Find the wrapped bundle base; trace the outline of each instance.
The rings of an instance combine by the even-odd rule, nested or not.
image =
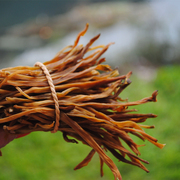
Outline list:
[[[73,45],[67,46],[62,50],[50,61],[43,63],[36,63],[35,67],[11,67],[0,70],[0,123],[6,131],[10,133],[21,134],[37,131],[49,131],[54,132],[61,131],[65,141],[75,143],[81,142],[86,145],[90,146],[92,150],[82,162],[74,168],[79,169],[89,163],[96,151],[100,157],[101,175],[103,177],[103,163],[107,164],[114,175],[115,179],[122,179],[119,171],[113,161],[106,155],[106,151],[110,151],[118,160],[127,163],[137,166],[148,172],[147,168],[141,163],[149,163],[139,157],[140,153],[138,149],[139,145],[135,143],[129,134],[133,134],[143,140],[147,140],[160,148],[165,146],[157,142],[157,139],[145,133],[144,128],[152,128],[154,127],[140,124],[148,118],[156,118],[155,114],[138,114],[135,109],[128,110],[128,106],[133,106],[153,101],[156,102],[157,90],[151,96],[134,102],[128,102],[121,99],[119,95],[131,82],[129,79],[131,72],[126,75],[120,76],[117,69],[112,70],[110,66],[101,64],[106,59],[101,57],[111,44],[91,47],[94,42],[99,38],[99,34],[89,41],[87,45],[78,45],[80,37],[84,35],[88,28],[88,23],[84,30],[79,33]],[[131,152],[122,145],[123,140],[130,148]],[[74,138],[69,140],[69,136]],[[86,55],[87,52],[92,54]]]

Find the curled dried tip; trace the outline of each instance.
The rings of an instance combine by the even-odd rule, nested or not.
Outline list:
[[[161,149],[165,148],[163,147],[167,145],[165,144],[160,144],[160,146],[157,146]]]
[[[132,74],[132,71],[131,71],[127,73],[125,80],[125,84],[128,84],[129,85],[132,81],[129,79]]]
[[[153,92],[152,95],[152,100],[153,102],[157,102],[157,99],[156,98],[158,94],[158,90],[157,90]]]
[[[132,76],[132,71],[131,71],[127,73],[126,77],[127,79],[130,78],[131,74]]]
[[[115,42],[111,42],[106,45],[109,47],[111,45],[115,44]]]
[[[150,113],[146,115],[149,115],[149,117],[154,118],[158,117],[157,116],[157,115]]]
[[[79,33],[74,43],[74,44],[73,48],[77,46],[78,43],[81,36],[85,36],[83,35],[87,32],[89,25],[87,22],[85,29]]]
[[[156,127],[153,125],[149,126],[147,125],[141,125],[139,126],[144,128],[151,129]]]

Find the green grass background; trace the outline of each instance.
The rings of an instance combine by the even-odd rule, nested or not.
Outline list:
[[[151,95],[154,90],[159,90],[158,101],[157,103],[149,103],[142,105],[136,106],[140,113],[153,113],[158,115],[158,117],[153,119],[149,119],[143,124],[151,125],[155,125],[155,129],[151,129],[145,130],[147,133],[157,138],[160,143],[167,144],[162,150],[147,141],[143,142],[136,138],[135,141],[140,144],[145,144],[145,146],[140,147],[141,157],[151,163],[145,166],[151,171],[147,173],[137,167],[119,162],[108,153],[118,167],[124,180],[176,180],[180,179],[180,138],[180,104],[180,66],[168,66],[164,67],[161,67],[158,71],[157,78],[150,82],[138,79],[134,74],[131,79],[132,83],[121,95],[122,98],[127,98],[131,101],[138,100]],[[89,165],[79,170],[75,171],[72,169],[89,153],[90,148],[81,143],[77,144],[68,143],[63,140],[61,132],[55,133],[55,134],[40,132],[35,132],[25,137],[15,140],[2,149],[3,156],[0,159],[0,180],[66,180],[93,180],[104,180],[115,179],[107,166],[105,164],[104,169],[105,174],[103,178],[100,177],[99,159],[96,154]]]

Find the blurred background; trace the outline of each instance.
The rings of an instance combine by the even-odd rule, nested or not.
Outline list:
[[[151,95],[156,88],[159,92],[157,103],[151,103],[137,107],[140,113],[153,113],[159,116],[154,119],[149,119],[144,123],[150,125],[155,125],[155,129],[146,130],[146,132],[158,139],[160,143],[166,143],[165,148],[161,150],[148,142],[142,142],[136,139],[134,140],[140,144],[147,144],[143,147],[140,147],[141,157],[150,163],[147,167],[151,173],[145,172],[139,168],[124,164],[113,159],[120,171],[124,180],[175,180],[180,179],[180,139],[179,141],[180,114],[179,108],[180,96],[180,1],[176,0],[65,0],[48,0],[44,1],[40,0],[33,1],[29,0],[0,0],[0,69],[11,66],[18,66],[23,65],[34,66],[35,62],[39,61],[43,62],[51,59],[64,47],[73,43],[78,33],[84,28],[86,23],[90,25],[89,29],[85,36],[81,38],[80,43],[85,44],[94,36],[100,33],[102,33],[96,44],[107,44],[110,42],[115,42],[104,55],[106,58],[106,63],[110,64],[113,68],[118,67],[121,75],[133,70],[132,83],[121,95],[122,98],[127,98],[131,101],[135,101]],[[28,136],[14,141],[2,149],[3,155],[0,159],[0,180],[5,180],[9,179],[18,180],[38,180],[42,179],[47,180],[67,179],[80,180],[100,179],[105,180],[113,179],[113,175],[106,165],[104,168],[105,174],[103,178],[100,177],[98,156],[94,157],[88,166],[76,171],[72,170],[89,153],[89,148],[81,144],[69,144],[63,141],[61,132],[54,134],[48,133],[36,132]]]

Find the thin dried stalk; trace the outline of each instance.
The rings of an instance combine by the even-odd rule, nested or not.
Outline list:
[[[59,114],[60,118],[60,122],[56,120],[55,104],[48,81],[43,71],[40,67],[25,67],[21,66],[17,67],[11,67],[0,70],[0,124],[10,133],[22,134],[37,131],[48,131],[55,132],[58,130],[62,132],[65,141],[76,143],[79,141],[93,148],[88,155],[80,164],[75,167],[75,170],[87,165],[91,160],[96,151],[100,158],[100,166],[101,176],[103,176],[103,163],[107,164],[114,175],[115,179],[122,179],[118,169],[112,160],[104,152],[109,151],[120,161],[137,166],[148,172],[147,168],[141,163],[149,163],[139,157],[140,153],[138,149],[139,145],[135,143],[129,134],[133,134],[143,140],[148,140],[159,148],[163,148],[165,144],[159,144],[155,138],[145,133],[144,128],[155,128],[153,126],[142,125],[138,123],[145,122],[147,118],[156,118],[155,114],[138,114],[135,109],[128,110],[128,106],[133,106],[150,102],[156,102],[157,91],[153,92],[152,96],[133,102],[128,102],[121,99],[119,95],[131,82],[129,79],[131,72],[126,75],[119,76],[117,69],[112,70],[110,66],[101,64],[106,58],[100,58],[103,53],[108,49],[111,44],[91,47],[94,42],[100,37],[98,35],[92,38],[86,46],[78,45],[80,37],[86,33],[88,26],[87,24],[85,28],[77,37],[73,46],[66,47],[62,50],[50,61],[44,63],[51,77],[57,97],[58,109],[61,113]],[[123,147],[122,140],[131,148],[132,152]],[[93,52],[89,55],[85,56],[88,51]],[[75,138],[76,139],[69,139],[68,136]]]

